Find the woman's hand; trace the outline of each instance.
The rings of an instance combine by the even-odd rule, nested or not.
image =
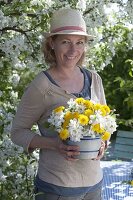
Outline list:
[[[99,160],[104,156],[105,148],[106,150],[106,145],[104,141],[101,142],[101,147],[100,147],[98,155],[96,159],[94,160]]]
[[[60,138],[56,137],[58,138],[52,138],[44,137],[39,135],[35,135],[35,136],[32,140],[29,146],[29,152],[31,152],[35,149],[45,149],[56,150],[61,153],[64,157],[66,159],[70,161],[74,161],[79,160],[73,157],[80,154],[79,149],[79,147],[77,146],[72,146],[63,144],[63,143],[60,139]]]
[[[75,161],[79,159],[75,158],[73,157],[80,154],[79,150],[79,146],[74,145],[74,146],[62,144],[64,143],[61,141],[59,141],[58,150],[64,157],[66,160],[71,161]]]

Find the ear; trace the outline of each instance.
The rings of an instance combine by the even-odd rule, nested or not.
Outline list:
[[[54,50],[54,43],[52,38],[50,36],[49,40],[49,44],[52,50],[53,48]]]

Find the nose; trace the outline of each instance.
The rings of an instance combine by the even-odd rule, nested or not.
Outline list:
[[[74,52],[77,50],[76,44],[72,43],[71,44],[69,50],[69,51]]]

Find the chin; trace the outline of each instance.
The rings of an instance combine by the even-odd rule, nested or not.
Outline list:
[[[79,61],[68,61],[64,64],[67,65],[72,66],[76,66],[78,62]]]

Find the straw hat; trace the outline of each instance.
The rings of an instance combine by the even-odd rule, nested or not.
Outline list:
[[[92,35],[88,35],[86,31],[86,25],[84,20],[81,14],[78,10],[76,10],[69,8],[63,8],[65,9],[60,9],[54,12],[54,13],[51,20],[50,27],[50,32],[48,33],[49,32],[44,33],[45,37],[49,37],[55,35],[64,34],[77,35],[81,35],[85,36],[89,39],[93,39],[93,37]]]

